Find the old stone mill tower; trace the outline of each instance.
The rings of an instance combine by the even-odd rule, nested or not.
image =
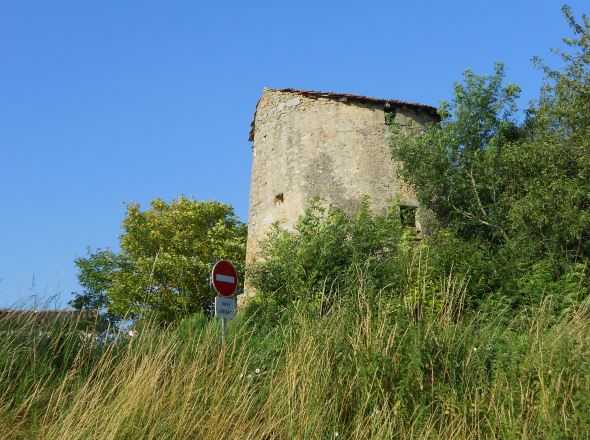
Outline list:
[[[371,98],[357,95],[288,89],[265,89],[257,105],[249,140],[254,142],[252,147],[253,161],[251,181],[247,251],[247,262],[253,262],[259,249],[260,240],[264,239],[272,224],[277,221],[285,228],[291,228],[303,212],[308,201],[316,196],[349,212],[354,212],[364,196],[368,196],[374,213],[383,213],[394,199],[401,199],[411,210],[418,207],[411,189],[396,177],[396,164],[391,157],[385,113],[391,112],[402,127],[412,120],[418,127],[429,121],[438,120],[436,109],[430,106],[396,100]]]

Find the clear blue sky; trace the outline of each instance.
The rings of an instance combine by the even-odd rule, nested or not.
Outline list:
[[[0,1],[0,307],[13,304],[35,293],[42,297],[59,294],[63,305],[78,287],[73,259],[84,254],[87,246],[116,248],[126,202],[135,201],[145,206],[157,196],[168,200],[182,194],[202,200],[214,199],[233,204],[240,218],[247,220],[250,165],[249,123],[263,87],[315,89],[402,99],[432,104],[451,97],[452,84],[468,66],[478,73],[490,73],[495,60],[506,62],[509,81],[523,86],[523,105],[536,94],[542,77],[529,63],[533,55],[549,57],[549,48],[559,46],[561,37],[569,35],[558,1],[371,1],[208,1]],[[589,12],[585,0],[570,1],[575,13]]]

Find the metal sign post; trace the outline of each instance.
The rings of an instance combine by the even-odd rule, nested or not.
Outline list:
[[[220,295],[215,298],[215,303],[214,308],[216,316],[221,319],[221,336],[222,344],[225,344],[227,320],[235,317],[237,303],[234,296],[238,286],[238,278],[236,270],[232,264],[224,260],[219,260],[213,267],[211,275],[211,283],[216,292]]]
[[[222,344],[225,344],[226,336],[226,318],[221,318],[221,340]]]

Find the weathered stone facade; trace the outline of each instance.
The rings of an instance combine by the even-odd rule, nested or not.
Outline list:
[[[292,228],[310,199],[317,196],[352,213],[356,210],[364,196],[368,196],[373,210],[382,214],[396,197],[417,206],[411,189],[396,177],[396,164],[391,158],[385,112],[394,112],[396,121],[403,126],[411,119],[419,126],[437,118],[434,107],[392,100],[382,100],[351,95],[291,90],[265,89],[257,106],[251,135],[253,158],[250,199],[247,253],[247,263],[256,259],[260,241],[265,238],[272,224],[277,221],[285,228]]]

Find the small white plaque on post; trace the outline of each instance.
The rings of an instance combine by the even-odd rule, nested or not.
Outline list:
[[[232,319],[235,318],[236,308],[236,300],[231,297],[227,297],[217,296],[215,299],[215,315],[220,318]]]

